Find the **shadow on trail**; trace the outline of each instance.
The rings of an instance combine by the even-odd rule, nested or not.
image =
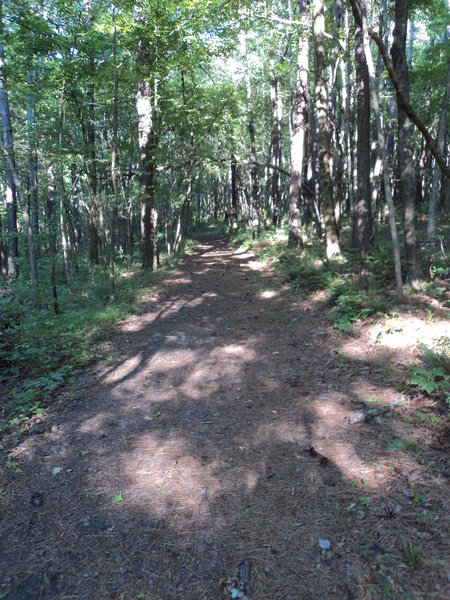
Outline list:
[[[207,240],[157,287],[146,312],[126,321],[123,334],[113,341],[119,356],[85,375],[82,399],[50,417],[45,434],[24,439],[13,452],[23,472],[11,473],[2,497],[0,597],[17,600],[37,598],[228,599],[240,562],[252,559],[251,582],[255,600],[362,598],[375,579],[376,556],[398,542],[402,516],[388,520],[379,518],[400,475],[370,466],[372,450],[380,464],[390,459],[390,450],[377,447],[381,440],[398,437],[395,416],[376,424],[349,425],[344,419],[365,396],[368,383],[382,394],[394,392],[371,379],[365,365],[333,353],[324,307],[300,307],[290,290],[257,265],[250,255],[232,251],[224,240]],[[373,497],[370,509],[360,504],[362,494]],[[331,550],[321,550],[318,539],[330,540]],[[351,484],[367,478],[364,492]],[[305,449],[313,445],[320,454],[312,457]],[[417,457],[407,456],[416,468]],[[397,583],[400,594],[406,579]]]

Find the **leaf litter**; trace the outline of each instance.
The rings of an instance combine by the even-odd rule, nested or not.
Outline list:
[[[1,439],[3,463],[16,460],[22,469],[3,468],[0,498],[0,537],[4,552],[0,553],[0,594],[11,600],[40,597],[212,600],[235,598],[324,599],[419,595],[444,598],[448,586],[445,564],[448,553],[447,420],[432,421],[435,399],[402,389],[402,404],[366,419],[365,399],[377,397],[370,407],[394,407],[399,395],[395,385],[406,378],[403,362],[415,359],[408,345],[400,355],[378,341],[369,326],[361,326],[359,338],[333,330],[319,296],[298,300],[273,271],[221,239],[206,238],[150,291],[146,305],[112,342],[116,350],[111,358],[78,375],[83,395],[75,404],[63,401],[41,417],[41,435]],[[391,346],[408,329],[404,323],[387,338]],[[380,368],[390,364],[390,384],[380,380]],[[280,292],[276,298],[258,293],[263,286]],[[349,417],[359,410],[363,417],[352,423]],[[293,303],[299,319],[292,322]],[[414,416],[419,412],[426,416],[419,422]],[[58,478],[64,470],[71,478]]]

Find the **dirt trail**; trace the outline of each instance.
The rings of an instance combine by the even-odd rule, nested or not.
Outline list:
[[[204,239],[167,279],[150,290],[145,310],[124,322],[122,333],[111,342],[111,358],[84,373],[79,382],[79,399],[47,415],[42,434],[26,436],[13,450],[22,472],[9,472],[1,499],[0,599],[28,600],[36,598],[87,599],[230,599],[232,586],[257,600],[362,598],[384,570],[375,568],[377,557],[401,548],[400,535],[409,530],[416,510],[402,494],[409,486],[407,474],[422,468],[417,457],[406,458],[401,464],[408,471],[399,476],[398,457],[386,450],[385,440],[400,435],[396,418],[389,415],[376,424],[351,424],[344,418],[352,414],[357,403],[375,392],[381,402],[394,400],[395,392],[386,382],[382,366],[353,358],[344,361],[341,338],[333,333],[323,305],[298,302],[291,290],[248,254],[232,248],[224,239]],[[433,597],[444,598],[445,576],[439,560],[445,560],[444,538],[434,534],[429,542],[438,557],[425,575],[404,569],[391,580],[393,598],[401,598],[408,587],[430,585]],[[319,454],[312,457],[305,449],[313,445]],[[361,496],[370,497],[370,507],[360,503]],[[392,500],[395,516],[387,514]]]

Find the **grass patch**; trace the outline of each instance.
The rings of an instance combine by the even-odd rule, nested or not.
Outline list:
[[[353,249],[346,250],[339,258],[331,260],[324,258],[323,242],[316,240],[309,245],[299,249],[287,249],[287,230],[270,229],[263,232],[257,240],[252,240],[252,232],[248,230],[239,231],[231,236],[231,241],[238,246],[251,250],[259,260],[269,259],[276,264],[279,271],[298,293],[309,295],[324,291],[331,307],[330,317],[336,329],[347,332],[351,332],[356,321],[363,320],[372,315],[385,312],[393,301],[385,294],[386,282],[393,279],[393,266],[389,250],[383,246],[376,246],[369,257],[363,271],[360,267],[357,255]]]
[[[0,431],[4,431],[21,424],[35,414],[39,415],[50,402],[57,389],[64,383],[73,381],[78,370],[99,357],[97,346],[103,340],[110,339],[117,330],[119,322],[135,311],[146,290],[160,281],[177,259],[164,259],[162,268],[156,272],[144,272],[139,269],[127,271],[125,265],[118,264],[116,275],[116,302],[109,305],[109,287],[108,278],[100,267],[92,267],[80,260],[77,268],[73,273],[72,295],[64,284],[62,265],[58,265],[58,297],[60,314],[54,314],[49,291],[42,286],[40,297],[47,298],[48,305],[36,310],[33,305],[26,279],[22,277],[8,288],[6,297],[0,298],[0,388],[3,398],[0,410]],[[46,282],[45,263],[40,272],[41,282]],[[187,250],[191,249],[195,243],[191,239],[187,245]]]
[[[425,366],[430,369],[441,369],[445,374],[450,375],[450,338],[443,336],[437,342],[433,348],[431,348],[424,344],[419,344],[419,349],[422,354],[422,360]]]
[[[399,438],[395,438],[391,441],[390,445],[392,449],[402,451],[413,451],[417,449],[417,445],[415,441],[410,439]]]

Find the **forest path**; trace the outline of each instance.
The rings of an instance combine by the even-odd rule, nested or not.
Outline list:
[[[370,519],[363,509],[355,513],[356,525],[349,526],[350,515],[344,508],[358,503],[361,493],[351,483],[364,477],[373,500],[387,493],[397,474],[368,468],[366,460],[379,442],[368,424],[356,427],[345,420],[358,402],[377,387],[380,398],[393,392],[368,378],[367,364],[344,362],[334,346],[338,342],[320,302],[301,302],[268,268],[222,239],[202,238],[191,256],[184,257],[166,279],[151,289],[144,309],[122,324],[122,333],[111,341],[111,358],[86,371],[79,382],[79,398],[48,415],[43,434],[30,436],[18,445],[14,455],[23,470],[12,474],[2,501],[1,543],[7,551],[0,560],[0,590],[9,599],[55,598],[100,599],[230,599],[232,586],[242,587],[248,596],[260,600],[362,598],[373,571],[361,554],[363,522],[366,546],[396,537],[395,525],[374,535],[379,518]],[[318,538],[330,541],[331,550],[321,549]],[[312,457],[305,449],[313,444],[320,454]]]

